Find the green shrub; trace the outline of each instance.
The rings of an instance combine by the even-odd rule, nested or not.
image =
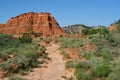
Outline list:
[[[110,62],[110,66],[111,66],[113,72],[115,72],[119,71],[120,73],[120,58],[118,58],[114,59],[114,60]]]
[[[100,65],[95,65],[97,66],[93,69],[92,74],[96,77],[108,77],[109,73],[110,75],[111,70],[110,66],[106,64],[98,64]]]
[[[49,59],[48,55],[44,53],[41,55],[41,58],[45,59]]]
[[[11,35],[1,34],[0,35],[0,47],[4,46],[12,40],[12,36]]]
[[[18,39],[23,43],[31,43],[32,41],[31,35],[26,33],[27,34],[24,33],[22,37]]]
[[[119,54],[120,50],[119,47],[114,47],[116,48],[111,49],[112,56],[115,60],[115,58],[119,58],[120,56],[120,52]]]
[[[104,37],[108,36],[110,32],[109,31],[106,27],[101,27],[97,29],[97,32],[101,35],[99,36]]]
[[[3,70],[6,71],[7,69],[8,73],[16,72],[20,72],[18,71],[22,69],[23,70],[28,70],[33,67],[37,66],[38,62],[35,56],[34,58],[31,54],[30,56],[26,55],[18,55],[20,56],[16,56],[16,57],[11,59],[4,62],[0,65]],[[15,71],[14,68],[12,68],[12,65],[14,64],[18,65],[18,67]],[[31,56],[33,57],[30,57]]]
[[[4,59],[5,61],[0,64],[0,68],[9,73],[18,73],[22,71],[23,73],[23,71],[27,71],[34,67],[38,67],[37,66],[39,62],[38,63],[38,58],[40,55],[39,56],[35,54],[38,52],[40,54],[42,54],[42,57],[45,58],[47,57],[46,53],[45,55],[42,53],[45,53],[45,47],[37,44],[37,42],[33,43],[32,40],[32,39],[29,34],[24,34],[22,38],[13,38],[12,36],[8,35],[0,34],[0,58]],[[16,66],[14,69],[13,66]],[[9,56],[13,55],[12,56],[12,57]]]
[[[61,54],[62,54],[64,58],[70,58],[70,55],[63,50],[61,50]]]
[[[81,47],[85,44],[84,43],[83,39],[75,38],[67,38],[61,37],[63,38],[59,38],[54,42],[61,42],[62,43],[61,48],[74,48]]]
[[[84,70],[88,70],[91,66],[91,64],[87,62],[81,61],[79,62],[77,62],[75,66],[75,67],[78,71],[80,69]]]
[[[45,41],[49,43],[50,41],[51,43],[51,38],[39,38],[39,40],[40,42]]]
[[[13,77],[9,78],[9,80],[25,80],[25,79],[18,77]]]
[[[82,32],[83,35],[87,35],[96,34],[97,33],[97,29],[83,29]]]
[[[9,59],[9,60],[6,61],[1,64],[1,68],[4,70],[6,70],[10,73],[13,72],[20,72],[18,71],[22,69],[23,70],[28,70],[33,67],[36,67],[38,63],[37,57],[35,53],[37,49],[37,46],[32,44],[24,44],[20,46],[16,49],[18,50],[15,50],[15,53],[13,53],[14,57]],[[12,69],[11,70],[11,66],[14,64],[19,65],[19,68],[15,71]],[[12,49],[13,52],[14,50],[15,49]],[[9,51],[9,49],[7,50]],[[11,53],[11,49],[10,51]],[[3,53],[2,54],[3,56]]]
[[[91,58],[88,62],[93,66],[103,63],[104,61],[102,57],[97,57],[95,56]]]
[[[90,60],[94,55],[94,53],[92,52],[86,52],[85,54],[85,58],[88,60]]]
[[[44,41],[49,42],[47,43],[51,42],[51,39],[50,38],[45,38]]]
[[[120,80],[120,76],[118,75],[120,75],[120,71],[117,71],[110,73],[106,80]]]
[[[4,48],[0,49],[0,58],[3,58],[1,59],[7,60],[9,57],[9,55],[16,53],[18,49],[16,48],[11,48],[5,49],[7,48]]]
[[[31,30],[30,29],[29,34],[33,34],[33,35],[37,34],[35,31]]]
[[[0,58],[4,59],[4,60],[8,59],[8,55],[9,56],[6,52],[2,51],[1,53],[0,51]]]
[[[82,71],[77,72],[79,71],[77,71],[75,75],[77,80],[94,80],[93,76],[91,74],[85,73]]]
[[[72,60],[71,61],[67,61],[66,64],[66,68],[74,68],[76,63],[76,61]]]
[[[97,50],[99,48],[99,50],[94,53],[94,56],[97,57],[101,57],[105,60],[110,61],[112,60],[112,57],[111,50],[106,48],[102,47],[97,47]]]
[[[37,52],[40,53],[44,53],[46,49],[45,48],[44,46],[40,45],[37,49],[36,53]]]
[[[112,43],[115,42],[115,41],[112,35],[110,34],[105,38],[109,41],[108,42]]]
[[[104,59],[109,61],[112,60],[112,55],[109,50],[105,49],[102,49],[101,51],[101,55],[103,58]]]
[[[45,53],[45,49],[46,50],[44,46],[40,45],[41,46],[38,46],[37,50],[35,52],[37,57],[39,58],[40,57],[44,59],[48,59],[48,55]]]

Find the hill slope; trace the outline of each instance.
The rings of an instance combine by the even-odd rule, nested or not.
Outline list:
[[[70,34],[74,34],[81,33],[82,30],[87,28],[91,28],[90,27],[80,24],[74,24],[76,25],[71,25],[63,27],[63,29],[66,33]]]

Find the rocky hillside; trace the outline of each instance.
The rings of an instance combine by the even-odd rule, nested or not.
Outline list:
[[[76,34],[75,37],[71,36],[67,37],[61,37],[56,40],[56,42],[61,42],[61,46],[60,51],[66,61],[66,68],[72,72],[72,69],[76,78],[76,80],[120,80],[120,76],[116,76],[119,75],[120,75],[120,20],[119,20],[113,24],[112,25],[111,27],[107,27],[101,26],[92,27],[92,29],[85,29],[81,32],[84,34],[80,34],[84,37],[76,37]],[[75,79],[70,79],[73,80]]]
[[[109,28],[110,31],[116,31],[120,32],[120,20],[116,21],[115,23],[111,24],[111,26]]]
[[[74,34],[81,33],[82,30],[87,28],[91,28],[81,24],[74,24],[76,25],[71,25],[63,27],[63,29],[66,33],[70,34]]]
[[[112,25],[108,28],[110,31],[117,31],[118,29],[118,25],[116,24]]]
[[[59,25],[55,19],[50,13],[46,13],[42,12],[41,13],[29,12],[30,13],[26,13],[16,16],[17,17],[13,17],[5,24],[0,24],[0,33],[12,34],[16,35],[20,35],[24,33],[30,32],[33,31],[31,32],[35,31],[34,32],[43,34],[45,36],[58,35],[62,35],[66,33],[61,29]]]

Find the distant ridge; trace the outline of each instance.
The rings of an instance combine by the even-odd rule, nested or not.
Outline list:
[[[76,34],[81,33],[82,30],[88,28],[86,29],[90,29],[91,28],[87,26],[82,24],[73,24],[75,25],[71,25],[63,27],[63,29],[66,33],[71,34]]]

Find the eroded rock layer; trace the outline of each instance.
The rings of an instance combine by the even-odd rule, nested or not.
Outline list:
[[[43,34],[44,36],[59,35],[64,35],[65,33],[60,27],[56,20],[55,19],[50,13],[46,13],[42,12],[41,13],[29,12],[30,13],[25,13],[15,17],[13,17],[5,24],[0,24],[0,33],[4,33],[9,34],[18,35],[32,31],[34,31],[34,32]]]

